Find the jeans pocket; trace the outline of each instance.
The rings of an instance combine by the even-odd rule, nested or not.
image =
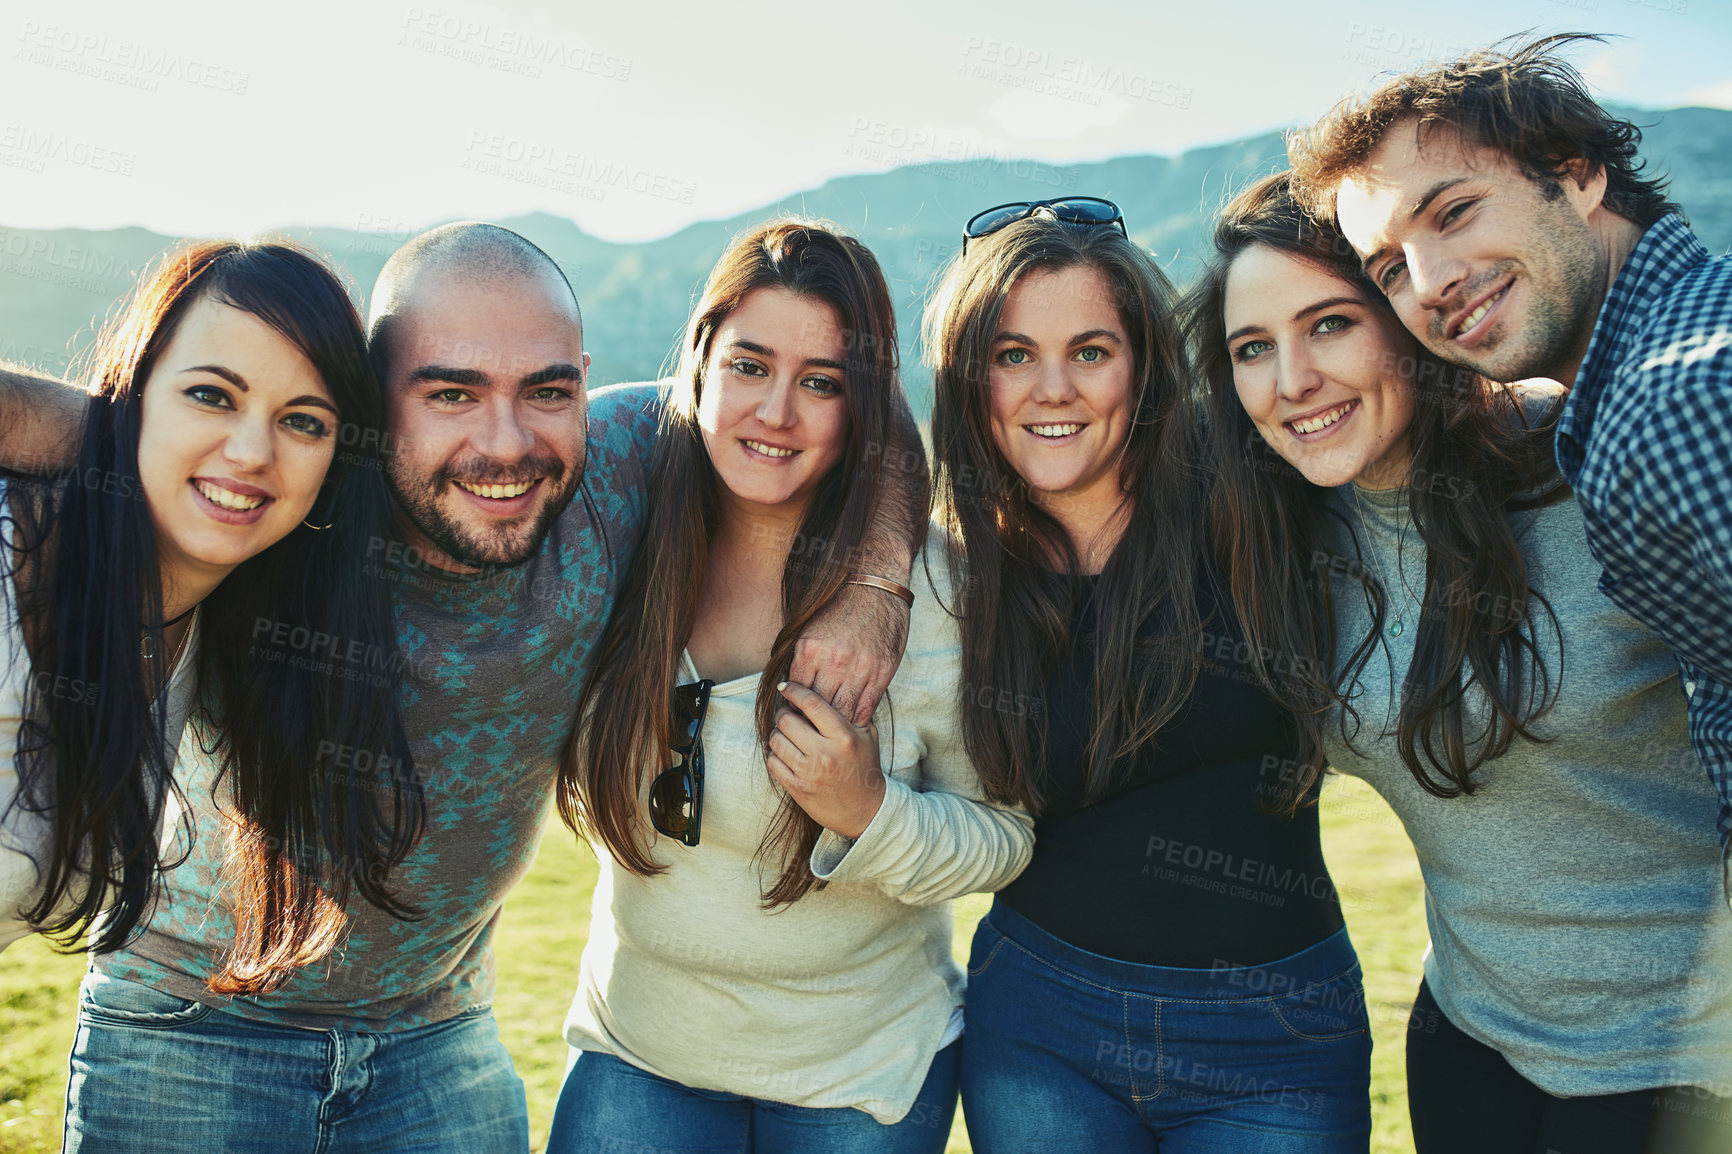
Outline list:
[[[989,969],[996,958],[1009,943],[1009,939],[993,927],[989,920],[983,920],[978,925],[972,944],[966,973],[971,980],[980,977]]]
[[[96,1023],[148,1029],[174,1029],[195,1023],[216,1012],[213,1007],[164,993],[144,984],[91,971],[81,985],[79,997],[80,1018]]]
[[[1360,967],[1356,963],[1346,971],[1269,1001],[1270,1011],[1287,1032],[1301,1038],[1316,1041],[1328,1041],[1365,1036],[1370,1030]]]

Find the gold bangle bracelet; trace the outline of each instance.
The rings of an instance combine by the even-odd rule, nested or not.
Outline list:
[[[897,596],[912,607],[915,595],[911,589],[893,580],[873,575],[860,573],[850,573],[845,579],[845,584],[854,584],[879,589]]]

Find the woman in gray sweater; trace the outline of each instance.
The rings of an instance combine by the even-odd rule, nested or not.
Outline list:
[[[1433,360],[1401,326],[1340,238],[1296,207],[1284,173],[1259,182],[1227,207],[1215,230],[1216,262],[1190,299],[1192,332],[1206,383],[1221,549],[1257,582],[1238,599],[1260,677],[1306,719],[1307,754],[1291,769],[1288,796],[1305,797],[1328,765],[1372,783],[1405,823],[1424,873],[1431,944],[1407,1042],[1409,1096],[1417,1151],[1634,1151],[1681,1117],[1712,1122],[1732,1084],[1732,916],[1719,899],[1714,792],[1690,752],[1679,674],[1664,645],[1600,594],[1577,506],[1551,460],[1551,429],[1562,390],[1552,383],[1501,387]]]

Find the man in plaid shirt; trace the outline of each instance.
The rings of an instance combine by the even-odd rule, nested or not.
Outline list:
[[[1637,156],[1640,131],[1601,109],[1557,49],[1590,36],[1549,37],[1506,53],[1491,49],[1393,80],[1362,100],[1349,100],[1290,144],[1297,183],[1315,212],[1331,214],[1407,327],[1436,354],[1500,382],[1547,376],[1571,388],[1556,434],[1559,463],[1582,508],[1605,594],[1670,645],[1679,662],[1694,750],[1720,793],[1718,827],[1724,847],[1732,836],[1732,259],[1710,256]]]

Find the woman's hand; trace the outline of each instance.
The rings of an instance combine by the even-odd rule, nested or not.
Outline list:
[[[816,692],[798,683],[784,682],[778,687],[789,706],[779,712],[776,729],[772,732],[766,764],[771,775],[809,816],[823,827],[849,839],[859,838],[876,814],[885,794],[885,783],[879,765],[878,736],[874,725],[857,726]]]

